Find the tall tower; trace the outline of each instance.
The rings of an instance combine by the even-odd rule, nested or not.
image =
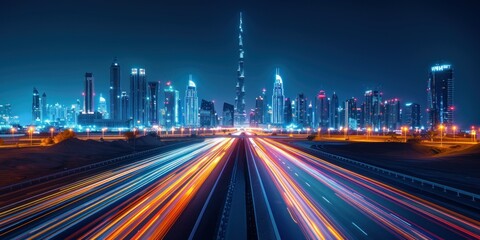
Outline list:
[[[166,128],[175,127],[179,125],[179,91],[174,89],[170,82],[169,83],[168,81],[167,86],[164,90],[164,94],[165,98],[164,102],[165,110],[165,124]]]
[[[244,74],[244,56],[243,41],[242,37],[243,33],[242,22],[242,14],[240,11],[239,37],[239,60],[237,72],[236,95],[235,100],[235,104],[234,125],[240,125],[244,124],[246,119],[245,102],[245,97]]]
[[[428,105],[428,125],[429,129],[437,129],[440,124],[444,124],[448,126],[452,125],[454,121],[453,116],[454,107],[453,102],[454,83],[453,72],[453,68],[449,65],[436,65],[431,68],[429,75],[427,91]]]
[[[41,115],[40,102],[40,98],[38,90],[35,87],[33,90],[32,109],[32,123],[34,123],[41,120]]]
[[[93,114],[94,112],[94,91],[93,82],[94,78],[93,77],[93,73],[85,73],[85,89],[83,94],[84,96],[84,106],[83,113],[86,114]]]
[[[147,100],[148,98],[148,115],[147,119],[150,126],[156,125],[160,123],[159,113],[160,103],[160,81],[154,82],[156,81],[151,81],[153,82],[148,82],[148,86],[147,91],[148,95]]]
[[[185,126],[192,127],[197,127],[198,125],[198,98],[197,94],[196,85],[193,81],[192,79],[192,75],[189,75],[189,79],[188,84],[185,95]]]
[[[120,66],[117,61],[116,57],[110,68],[110,90],[109,88],[110,99],[109,110],[110,118],[114,120],[120,120],[121,118],[120,105],[121,98],[120,100],[121,95],[120,86]]]
[[[134,126],[146,126],[146,121],[147,91],[146,80],[145,69],[139,68],[141,69],[133,68],[131,69],[130,84],[130,105],[131,103],[130,113]]]
[[[279,74],[279,70],[277,67],[276,71],[275,80],[273,89],[272,102],[272,124],[275,125],[282,125],[284,122],[284,97],[283,82],[281,77]]]
[[[44,122],[46,121],[48,117],[47,108],[47,97],[46,93],[43,93],[41,99],[41,118],[42,122]]]

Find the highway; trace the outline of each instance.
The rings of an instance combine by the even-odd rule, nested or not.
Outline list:
[[[275,235],[285,239],[300,239],[304,238],[315,239],[480,239],[480,223],[476,221],[392,187],[342,168],[311,155],[270,139],[248,138],[249,163],[259,174],[265,193],[265,200],[270,209],[270,216],[271,226]]]
[[[191,239],[480,239],[480,223],[477,221],[386,184],[340,167],[274,139],[253,136],[248,134],[231,137],[206,138],[203,142],[195,143],[107,170],[99,170],[64,183],[42,184],[30,194],[0,202],[0,239]]]
[[[49,238],[66,239],[145,238],[163,238],[198,191],[200,187],[215,169],[224,163],[236,139],[218,138],[208,140],[149,158],[124,166],[97,174],[76,182],[65,185],[59,188],[51,189],[41,194],[29,197],[21,201],[8,204],[0,208],[0,239],[10,239]]]

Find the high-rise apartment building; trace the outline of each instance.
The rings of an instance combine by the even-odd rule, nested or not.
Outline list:
[[[427,90],[427,94],[428,106],[427,110],[428,114],[428,129],[437,129],[440,124],[443,124],[450,127],[454,122],[454,116],[453,114],[455,109],[454,104],[454,84],[453,69],[450,65],[444,64],[446,65],[436,65],[430,68]]]
[[[284,123],[284,96],[283,81],[279,73],[279,69],[278,68],[276,69],[275,80],[273,89],[272,102],[272,119],[271,123],[274,125],[283,125]]]
[[[185,94],[185,126],[190,127],[197,127],[199,124],[199,112],[198,100],[196,84],[195,83],[192,79],[192,74],[191,76],[190,74],[188,83]]]
[[[131,116],[130,117],[134,126],[147,126],[147,108],[146,110],[147,104],[147,89],[145,69],[139,68],[141,69],[132,68],[130,78],[130,94],[129,98],[131,104],[130,108],[130,112]]]
[[[109,111],[110,119],[116,120],[120,120],[121,118],[121,114],[120,107],[121,103],[120,76],[120,66],[117,61],[116,57],[110,67],[110,77],[109,100]]]

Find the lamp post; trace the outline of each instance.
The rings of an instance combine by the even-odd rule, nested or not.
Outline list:
[[[441,146],[443,146],[443,131],[444,127],[442,124],[438,127],[440,128]]]
[[[12,138],[15,142],[15,137],[14,132],[15,134],[15,128],[12,127],[11,130],[12,136]]]
[[[405,142],[407,142],[407,141],[408,127],[403,127],[403,128],[405,131]]]
[[[385,136],[386,127],[385,126],[381,129],[383,130],[383,136]]]
[[[32,146],[33,144],[33,129],[34,131],[33,127],[29,127],[29,130],[28,131],[30,135],[30,140]]]
[[[476,142],[476,131],[474,130],[473,129],[471,135],[472,133],[472,141],[475,142]]]
[[[310,129],[311,128],[307,128],[307,137],[309,135]]]
[[[181,131],[181,136],[183,137],[184,128],[182,126]]]
[[[104,134],[106,129],[104,128],[102,128],[102,140],[104,138]]]
[[[367,128],[367,138],[368,140],[370,136],[371,128],[369,128],[371,127]]]
[[[328,131],[328,136],[330,139],[330,133],[331,129],[330,128],[326,131]]]
[[[89,137],[90,129],[88,128],[86,129],[87,135],[87,139],[89,139]]]
[[[173,127],[171,128],[172,134],[173,136],[174,134],[174,132],[175,128]]]
[[[145,127],[144,129],[144,136],[146,136],[146,133],[147,129]]]
[[[347,140],[347,136],[348,128],[345,128],[344,131],[344,136],[345,140]]]

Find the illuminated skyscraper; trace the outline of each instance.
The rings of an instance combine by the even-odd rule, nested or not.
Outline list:
[[[282,125],[284,122],[284,95],[283,82],[281,77],[279,74],[279,70],[278,68],[276,69],[275,80],[273,89],[272,102],[272,124],[275,125]]]
[[[130,110],[130,116],[133,122],[134,126],[146,125],[146,120],[147,111],[146,113],[147,99],[147,91],[146,80],[145,69],[139,68],[141,69],[133,68],[131,69],[130,84],[130,101],[131,105]]]
[[[108,117],[107,106],[106,100],[102,95],[101,93],[99,99],[98,112],[102,114],[102,118],[104,119],[108,119],[109,115]]]
[[[200,112],[200,126],[203,127],[215,127],[217,124],[217,115],[214,107],[214,103],[213,101],[209,101],[202,99],[201,103]]]
[[[129,101],[129,96],[128,96],[126,91],[122,91],[121,96],[121,120],[125,121],[129,119],[130,115],[129,110],[130,106]]]
[[[326,96],[326,94],[324,90],[320,90],[320,91],[316,98],[316,114],[315,112],[316,117],[316,121],[317,127],[320,127],[326,129],[329,127],[328,121],[329,119],[329,102]]]
[[[340,124],[339,119],[339,115],[338,111],[339,103],[337,94],[334,92],[331,99],[330,106],[330,110],[329,112],[330,118],[329,122],[330,128],[337,129],[339,129]]]
[[[296,114],[296,123],[298,127],[305,127],[309,126],[309,124],[307,118],[307,100],[304,94],[303,93],[299,93],[296,99],[296,110],[295,108]]]
[[[46,93],[43,93],[41,99],[41,118],[42,122],[46,122],[44,121],[48,120],[47,103],[47,97]]]
[[[192,127],[197,127],[198,125],[198,117],[199,119],[198,112],[199,107],[198,104],[198,99],[196,85],[194,81],[192,79],[192,75],[189,75],[189,79],[185,95],[185,126]]]
[[[33,88],[33,92],[32,107],[32,123],[34,123],[41,120],[41,113],[40,102],[40,98],[38,90],[35,88]]]
[[[264,109],[265,103],[264,105],[264,100],[263,96],[258,96],[255,101],[254,117],[253,121],[254,121],[255,126],[257,126],[260,124],[264,124]]]
[[[165,124],[166,128],[175,127],[179,125],[179,113],[180,115],[178,101],[179,103],[179,91],[174,89],[172,85],[169,83],[167,83],[167,87],[164,89],[165,99],[164,103],[165,109]]]
[[[223,115],[222,113],[223,119],[223,126],[226,127],[233,127],[234,125],[234,107],[233,105],[228,103],[224,103],[223,108]]]
[[[243,33],[242,22],[242,13],[240,13],[239,36],[239,59],[237,73],[236,93],[235,102],[235,110],[234,119],[235,125],[240,125],[245,124],[246,117],[245,104],[245,89],[244,82],[245,78],[244,71],[244,56],[243,41],[242,37]]]
[[[292,102],[290,98],[285,98],[284,109],[284,117],[283,121],[286,126],[287,124],[287,126],[291,124],[293,120],[292,106]]]
[[[420,129],[421,127],[421,116],[420,105],[415,103],[406,103],[404,108],[402,110],[402,123],[409,127],[411,129]]]
[[[110,96],[109,100],[110,102],[109,107],[109,111],[110,119],[116,120],[120,120],[121,119],[121,115],[120,106],[121,102],[120,79],[120,66],[117,61],[116,57],[110,68],[110,87],[109,92]]]
[[[375,130],[379,130],[382,129],[384,123],[383,122],[384,117],[383,116],[384,109],[384,105],[382,101],[382,93],[376,90],[372,91],[373,90],[369,90],[365,92],[365,100],[363,112],[364,120],[363,119],[364,126],[362,127],[366,128],[370,127]]]
[[[94,107],[94,82],[93,73],[85,73],[85,89],[83,94],[84,96],[84,104],[83,113],[86,114],[93,114],[95,110]]]
[[[454,122],[453,113],[455,109],[453,104],[454,90],[454,85],[453,68],[449,65],[436,65],[431,68],[429,75],[427,90],[428,108],[427,107],[428,117],[428,125],[429,129],[437,129],[440,124],[443,124],[450,127]]]
[[[400,106],[400,102],[399,100],[395,98],[396,99],[392,99],[385,101],[385,127],[388,129],[392,130],[396,130],[400,129],[401,125]]]
[[[350,129],[353,130],[357,129],[358,125],[357,118],[357,108],[356,104],[357,100],[356,99],[352,97],[352,98],[345,101],[344,112],[344,128]]]
[[[148,94],[147,100],[148,108],[148,118],[147,116],[148,121],[147,121],[150,126],[159,124],[160,121],[159,116],[160,86],[160,82],[148,82],[147,94]]]

